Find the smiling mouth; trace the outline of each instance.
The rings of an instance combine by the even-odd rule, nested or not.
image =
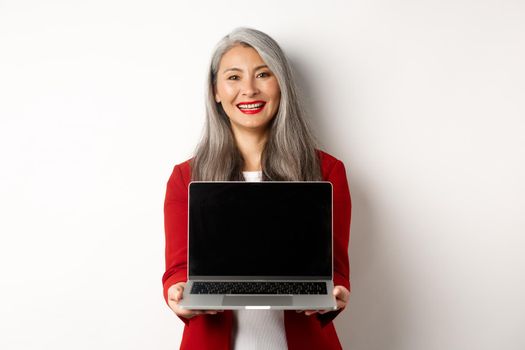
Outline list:
[[[264,102],[256,102],[258,103],[244,104],[238,104],[237,106],[241,111],[242,112],[246,114],[254,114],[258,113],[263,110],[264,107],[266,103]]]

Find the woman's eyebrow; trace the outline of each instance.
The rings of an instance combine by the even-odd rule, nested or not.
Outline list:
[[[242,71],[241,69],[236,67],[234,67],[226,69],[222,72],[225,73],[229,71],[239,71],[243,72]],[[261,65],[256,67],[255,66],[255,71],[256,71],[262,68],[268,68],[267,65]]]

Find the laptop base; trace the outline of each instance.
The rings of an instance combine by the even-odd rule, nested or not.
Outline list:
[[[327,283],[327,294],[319,295],[302,294],[296,295],[273,295],[261,294],[257,295],[229,294],[190,294],[193,281],[188,281],[183,294],[183,299],[179,302],[178,306],[183,309],[206,310],[228,310],[251,309],[298,310],[336,310],[337,306],[335,298],[333,295],[333,281],[323,281]]]

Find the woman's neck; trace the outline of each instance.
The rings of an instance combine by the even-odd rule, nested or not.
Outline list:
[[[261,156],[267,140],[267,132],[263,134],[259,133],[238,132],[234,133],[237,146],[244,160],[244,166],[243,171],[256,171],[261,170]]]

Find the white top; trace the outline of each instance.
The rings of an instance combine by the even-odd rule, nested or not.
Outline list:
[[[244,177],[247,182],[258,182],[262,181],[262,171],[260,170],[258,171],[243,171],[243,173]]]
[[[287,344],[284,323],[284,310],[233,310],[234,321],[232,330],[233,350],[243,350],[247,349],[254,350],[284,350],[288,349]],[[253,182],[262,181],[262,171],[251,171],[243,173],[246,181]]]

